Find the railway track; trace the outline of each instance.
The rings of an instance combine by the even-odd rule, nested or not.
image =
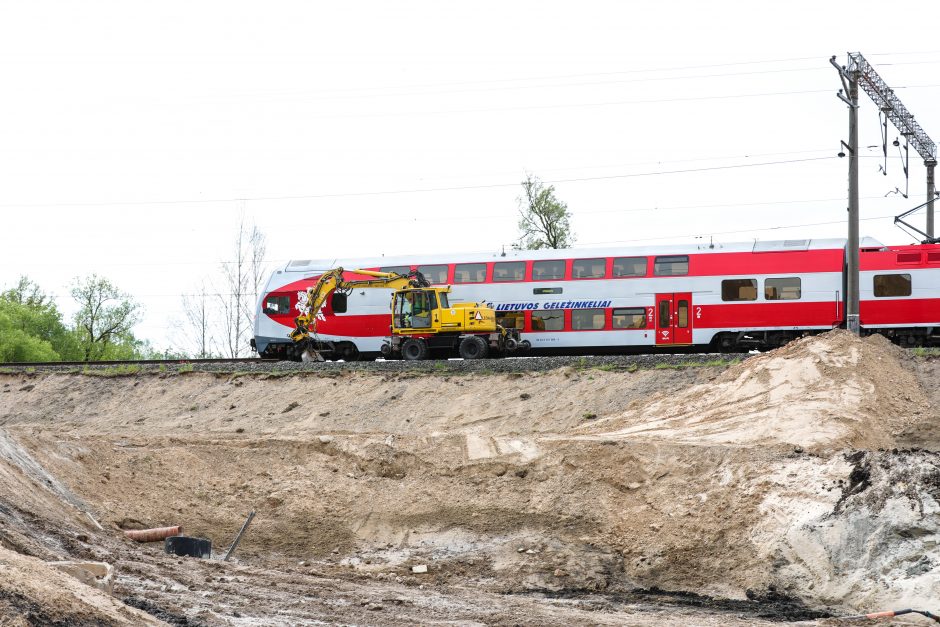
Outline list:
[[[12,374],[42,372],[83,373],[121,375],[130,375],[141,373],[207,372],[212,373],[254,373],[261,374],[366,372],[459,374],[475,372],[488,374],[545,371],[561,368],[616,370],[710,366],[722,366],[739,361],[748,355],[697,354],[648,354],[581,356],[535,356],[474,360],[457,359],[414,361],[391,360],[361,361],[352,362],[334,361],[302,363],[255,358],[227,359],[191,359],[89,362],[55,362],[0,364],[0,373]]]
[[[418,361],[385,360],[348,362],[334,361],[302,363],[256,358],[216,359],[185,359],[85,362],[0,363],[0,373],[12,374],[48,371],[80,374],[86,372],[98,374],[131,375],[138,373],[208,372],[213,373],[252,373],[261,374],[365,372],[458,374],[463,373],[520,373],[546,371],[561,368],[631,371],[637,369],[698,367],[708,366],[722,367],[750,358],[750,353],[652,353],[647,354],[592,355],[582,356],[532,356],[474,360],[451,359]]]
[[[157,359],[135,360],[109,360],[88,362],[82,361],[34,362],[22,362],[0,363],[0,367],[15,367],[19,368],[32,367],[84,367],[140,365],[171,365],[194,364],[258,363],[277,362],[277,359],[249,358],[194,358],[192,359]]]

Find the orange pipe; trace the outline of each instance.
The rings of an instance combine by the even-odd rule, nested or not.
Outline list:
[[[139,530],[125,530],[124,533],[127,537],[138,542],[155,542],[163,540],[168,537],[182,535],[183,526],[172,526],[168,527]]]

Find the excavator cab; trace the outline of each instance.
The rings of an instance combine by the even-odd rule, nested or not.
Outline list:
[[[393,328],[402,330],[419,329],[426,330],[439,328],[440,317],[436,313],[440,306],[446,306],[446,293],[433,289],[406,289],[395,292],[393,299]]]

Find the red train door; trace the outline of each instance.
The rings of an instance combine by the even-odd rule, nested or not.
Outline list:
[[[677,344],[691,344],[693,322],[691,293],[672,293],[668,294],[657,294],[655,311],[656,319],[656,345]]]

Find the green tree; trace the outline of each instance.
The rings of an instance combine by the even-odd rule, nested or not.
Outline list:
[[[17,318],[20,312],[8,302],[0,302],[0,361],[5,363],[18,362],[59,361],[60,357],[49,342],[40,338],[29,334],[22,329]]]
[[[80,353],[76,337],[66,327],[56,304],[50,296],[44,293],[38,285],[26,277],[21,277],[15,287],[0,293],[0,315],[2,319],[0,335],[0,357],[5,361],[50,361],[79,359]]]
[[[136,357],[138,344],[131,332],[132,327],[139,321],[140,307],[129,295],[121,291],[106,278],[93,274],[82,279],[76,279],[71,290],[71,295],[79,305],[79,309],[75,316],[75,333],[79,343],[84,361],[91,361],[111,359],[131,359]]]
[[[520,217],[518,225],[520,236],[516,247],[522,249],[567,248],[574,244],[575,238],[570,225],[570,214],[566,204],[556,198],[554,186],[546,186],[535,176],[528,174],[522,183],[523,195],[518,198]]]

